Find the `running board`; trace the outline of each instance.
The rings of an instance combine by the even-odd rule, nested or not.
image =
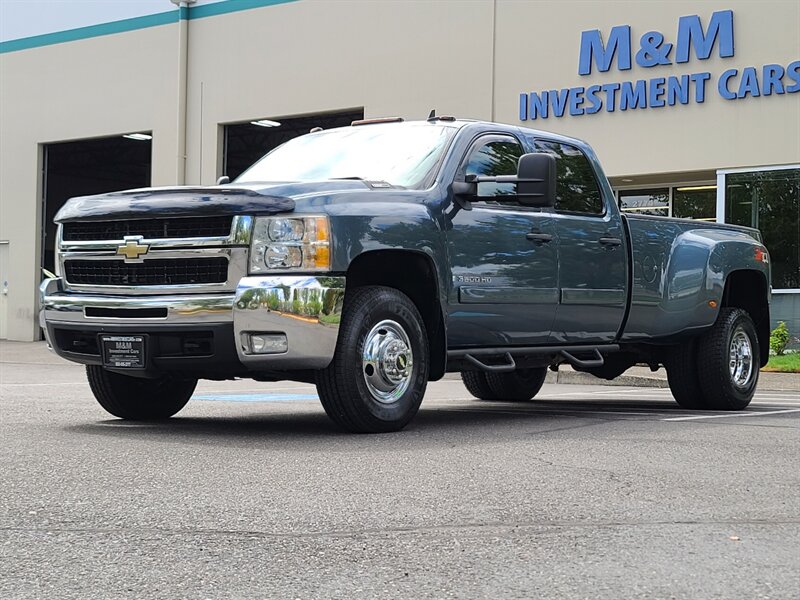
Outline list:
[[[507,360],[507,363],[502,365],[489,365],[479,360],[470,354],[467,354],[462,357],[467,360],[467,361],[480,369],[480,370],[494,372],[508,372],[516,369],[516,364],[510,353],[506,352],[503,357]]]
[[[508,372],[517,369],[513,356],[559,356],[573,366],[584,369],[598,367],[604,364],[604,353],[612,353],[620,350],[618,343],[600,346],[552,346],[481,348],[449,350],[447,353],[448,361],[457,360],[464,360],[478,369],[483,371],[496,372]],[[493,365],[482,361],[477,357],[495,357],[504,359],[505,364]],[[579,358],[576,354],[584,355],[587,353],[591,354],[592,358]]]
[[[596,348],[591,350],[595,357],[594,359],[583,360],[576,357],[570,352],[566,350],[561,350],[560,353],[563,358],[573,366],[583,368],[601,367],[604,363],[604,358],[598,349]]]

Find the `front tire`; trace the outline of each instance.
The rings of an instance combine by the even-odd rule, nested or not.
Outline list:
[[[737,308],[722,309],[713,327],[700,338],[698,346],[698,369],[700,385],[708,405],[717,410],[741,410],[748,406],[752,399],[758,382],[760,349],[755,325],[747,312]]]
[[[353,433],[374,433],[399,431],[416,415],[427,387],[429,358],[428,341],[424,323],[415,305],[406,295],[390,287],[369,286],[357,289],[347,297],[334,358],[327,368],[317,373],[317,390],[326,413],[340,427]]]
[[[138,378],[108,371],[101,366],[89,365],[86,369],[87,377],[92,391],[97,401],[106,411],[115,416],[126,420],[149,421],[167,419],[180,411],[191,398],[197,383],[197,379],[179,379],[168,376],[151,379]]]

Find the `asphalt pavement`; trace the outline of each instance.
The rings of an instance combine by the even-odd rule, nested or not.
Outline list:
[[[91,396],[81,368],[49,354],[42,344],[1,343],[0,348],[0,598],[134,598],[241,599],[274,598],[800,598],[800,397],[794,391],[760,391],[748,411],[733,413],[682,410],[663,388],[546,384],[535,402],[519,404],[473,401],[458,380],[447,379],[430,385],[419,415],[403,433],[354,436],[337,431],[322,411],[313,386],[293,383],[203,382],[186,408],[168,423],[126,423],[104,413]]]

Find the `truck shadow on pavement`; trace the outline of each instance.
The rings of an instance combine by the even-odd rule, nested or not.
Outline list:
[[[274,445],[280,447],[288,442],[315,445],[322,439],[335,442],[330,449],[334,451],[342,446],[396,446],[395,442],[413,441],[415,445],[424,444],[441,445],[469,434],[471,443],[489,443],[603,425],[623,420],[654,420],[680,412],[680,408],[672,402],[653,401],[643,402],[542,401],[526,404],[495,402],[423,406],[417,416],[404,430],[395,433],[358,435],[340,431],[321,410],[312,413],[304,406],[303,412],[275,411],[247,415],[181,416],[158,422],[136,422],[111,419],[69,426],[64,428],[75,433],[152,441],[161,440],[169,443],[206,445],[211,443],[234,447]]]

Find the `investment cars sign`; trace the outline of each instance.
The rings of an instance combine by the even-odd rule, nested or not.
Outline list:
[[[683,74],[524,93],[519,96],[519,117],[521,121],[597,114],[602,111],[609,112],[670,107],[682,104],[703,103],[710,94],[717,94],[727,101],[795,93],[800,91],[800,59],[786,65],[776,64],[730,68],[716,75],[706,71]],[[679,17],[676,40],[670,43],[661,31],[648,31],[638,39],[638,48],[634,46],[631,28],[628,24],[612,27],[605,43],[598,29],[581,32],[578,72],[580,76],[591,76],[593,69],[605,73],[614,67],[620,71],[630,71],[634,65],[646,69],[656,69],[661,66],[707,60],[716,52],[721,59],[734,58],[734,15],[732,10],[713,12],[705,28],[698,14]]]

